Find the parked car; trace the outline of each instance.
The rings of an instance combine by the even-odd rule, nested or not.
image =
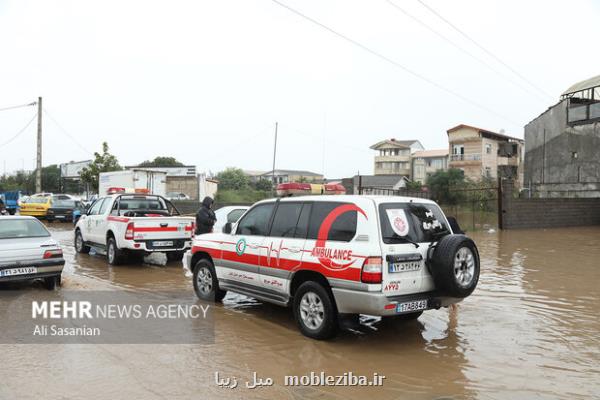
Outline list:
[[[77,213],[77,219],[82,213],[86,211],[80,200],[63,200],[57,199],[53,197],[51,201],[51,207],[48,209],[46,218],[48,222],[52,222],[56,220],[61,222],[65,221],[74,222]]]
[[[166,198],[171,201],[176,200],[190,200],[190,197],[184,193],[178,192],[169,192],[166,194]]]
[[[359,314],[389,317],[418,318],[424,310],[447,307],[470,295],[477,285],[479,276],[479,255],[475,243],[461,232],[455,220],[446,217],[435,202],[418,198],[340,195],[336,196],[312,196],[266,200],[256,204],[244,214],[236,224],[227,223],[222,232],[197,235],[193,241],[192,250],[184,255],[184,265],[192,271],[194,290],[201,300],[220,301],[229,290],[279,305],[292,307],[300,331],[306,336],[317,339],[331,338],[338,331],[338,316],[355,318]]]
[[[21,191],[9,191],[1,194],[0,195],[4,203],[5,208],[7,212],[11,215],[15,215],[19,208],[19,203],[21,195]]]
[[[182,217],[175,207],[167,200],[160,196],[154,195],[118,193],[99,198],[92,205],[85,214],[81,216],[75,227],[75,248],[78,253],[88,253],[92,247],[106,255],[110,265],[117,265],[125,262],[128,256],[142,256],[149,253],[158,252],[165,252],[169,260],[181,260],[185,251],[191,247],[191,238],[194,231],[195,218],[191,217]]]
[[[227,206],[219,208],[215,211],[215,215],[217,220],[213,227],[213,232],[222,232],[223,227],[228,223],[233,223],[237,222],[240,217],[251,207],[248,206]]]
[[[60,281],[64,263],[63,253],[57,242],[51,238],[50,234],[43,224],[35,218],[24,216],[9,216],[0,218],[0,282],[42,279],[46,288],[53,290]]]
[[[39,196],[33,195],[26,199],[21,202],[19,214],[26,216],[32,216],[40,218],[46,218],[48,210],[51,206],[51,196]]]

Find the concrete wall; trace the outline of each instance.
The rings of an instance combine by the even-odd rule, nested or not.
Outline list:
[[[568,191],[570,197],[595,197],[600,196],[600,122],[585,125],[567,126],[567,101],[562,101],[545,112],[525,126],[525,157],[524,186],[528,187],[531,183],[534,194],[538,188],[541,196],[565,196]]]
[[[198,200],[199,187],[198,184],[198,178],[195,176],[167,176],[166,180],[167,182],[167,192],[180,192],[185,194],[189,196],[193,200]]]
[[[503,205],[503,229],[536,228],[551,228],[577,226],[600,225],[600,198],[563,198],[559,199],[553,198],[533,198],[529,199],[511,199]]]

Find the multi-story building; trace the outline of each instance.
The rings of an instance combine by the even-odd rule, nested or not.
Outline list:
[[[291,182],[322,183],[324,179],[324,175],[308,171],[298,170],[286,170],[276,169],[274,172],[272,171],[265,172],[259,175],[258,174],[258,179],[263,179],[271,181],[277,184]]]
[[[448,149],[443,149],[439,150],[426,150],[418,151],[412,154],[412,167],[411,180],[425,184],[426,184],[429,176],[436,172],[441,170],[443,171],[448,169]]]
[[[524,186],[531,189],[537,196],[550,197],[600,197],[600,75],[573,85],[562,94],[560,101],[525,126],[525,173]]]
[[[473,180],[479,180],[483,177],[495,179],[500,176],[512,179],[521,183],[523,171],[523,150],[524,140],[472,126],[462,124],[447,130],[449,145],[449,168],[455,168],[463,170],[466,178]]]
[[[397,140],[393,138],[378,142],[369,148],[377,151],[374,163],[374,175],[393,175],[411,177],[411,156],[415,151],[424,150],[424,148],[418,140]]]

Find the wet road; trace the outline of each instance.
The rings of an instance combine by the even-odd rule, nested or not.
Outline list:
[[[481,282],[473,295],[451,310],[428,311],[417,321],[406,322],[365,319],[359,331],[345,331],[332,342],[320,342],[306,339],[299,333],[288,310],[254,301],[242,296],[228,294],[223,305],[214,307],[216,343],[208,345],[0,345],[0,399],[68,399],[72,398],[133,399],[198,399],[225,398],[306,399],[323,398],[358,399],[432,399],[436,398],[477,399],[581,399],[600,398],[600,319],[598,315],[600,300],[600,227],[548,230],[491,232],[477,232],[471,235],[479,246],[482,262]],[[67,263],[62,290],[116,289],[192,291],[191,282],[179,263],[109,267],[103,257],[75,255],[72,245],[72,234],[67,225],[53,224],[51,230],[64,247]],[[304,375],[311,371],[339,374],[350,371],[371,376],[375,372],[387,376],[382,388],[284,387],[283,375]],[[253,373],[275,379],[275,386],[255,389],[221,389],[214,385],[214,371],[250,380]],[[44,289],[29,285],[22,289],[33,291]]]

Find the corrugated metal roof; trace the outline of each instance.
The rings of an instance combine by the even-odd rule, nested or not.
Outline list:
[[[587,89],[600,86],[600,75],[593,77],[577,83],[568,88],[567,90],[562,93],[562,96],[573,93],[581,91]]]

